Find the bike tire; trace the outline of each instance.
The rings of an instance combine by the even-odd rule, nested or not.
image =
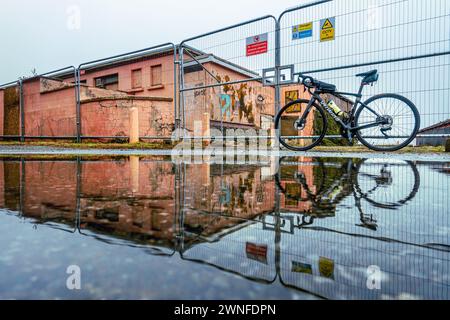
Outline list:
[[[377,146],[367,141],[363,136],[360,130],[356,130],[356,135],[359,141],[365,146],[370,149],[374,151],[383,152],[392,152],[400,150],[404,148],[410,144],[416,137],[420,129],[420,116],[417,107],[408,99],[400,95],[396,94],[381,94],[372,97],[363,103],[370,107],[370,104],[378,100],[385,99],[391,99],[398,100],[406,104],[411,110],[413,112],[415,124],[414,123],[414,128],[409,137],[402,143],[398,145],[386,146],[383,147]],[[364,107],[359,108],[355,116],[355,123],[356,127],[358,127],[361,114],[367,108],[363,106]]]
[[[361,194],[364,199],[372,205],[377,208],[394,210],[406,204],[415,198],[420,188],[421,183],[421,179],[419,171],[415,163],[411,161],[404,161],[404,165],[409,167],[411,171],[414,182],[410,188],[408,188],[408,192],[407,196],[400,199],[394,202],[383,202],[374,200],[367,194],[362,190],[361,185],[361,180],[360,173],[363,165],[367,164],[367,159],[357,165],[356,169],[356,173],[355,186],[357,191]]]
[[[301,152],[310,150],[317,146],[321,144],[326,134],[328,128],[328,124],[326,115],[323,109],[314,102],[313,106],[320,114],[323,120],[322,124],[322,132],[317,140],[313,143],[307,146],[298,147],[290,145],[284,141],[280,135],[278,138],[281,144],[288,149],[294,151],[299,151]],[[281,121],[284,114],[287,114],[286,111],[293,106],[299,104],[303,104],[307,105],[311,102],[309,100],[299,99],[300,100],[293,101],[284,106],[277,115],[275,119],[275,129],[277,133],[281,126]]]

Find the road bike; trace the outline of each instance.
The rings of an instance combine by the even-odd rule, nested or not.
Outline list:
[[[338,92],[335,85],[323,82],[303,74],[299,74],[299,81],[311,95],[311,100],[300,99],[290,102],[278,113],[275,119],[275,128],[278,134],[280,142],[284,147],[294,151],[307,151],[321,144],[327,133],[329,122],[334,120],[340,128],[340,134],[352,144],[355,138],[366,147],[375,151],[390,152],[399,150],[409,145],[416,137],[420,128],[420,115],[415,105],[409,99],[397,94],[382,94],[374,96],[364,102],[361,101],[363,97],[362,93],[365,86],[374,84],[380,78],[377,69],[364,73],[358,74],[357,77],[363,77],[358,94],[342,92]],[[356,98],[349,111],[344,111],[333,101],[327,102],[321,97],[322,93],[336,97],[351,96]]]

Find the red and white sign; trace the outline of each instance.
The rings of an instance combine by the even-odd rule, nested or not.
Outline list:
[[[247,38],[246,43],[246,53],[247,57],[266,53],[268,52],[268,34],[266,33],[264,34],[263,34]]]

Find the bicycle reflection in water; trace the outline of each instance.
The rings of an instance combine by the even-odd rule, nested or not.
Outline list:
[[[328,163],[318,160],[311,162],[289,162],[289,158],[282,158],[280,162],[280,169],[276,176],[276,184],[281,193],[288,199],[299,202],[310,204],[310,209],[297,218],[297,228],[313,225],[316,219],[334,216],[337,206],[350,196],[354,197],[354,203],[360,214],[361,223],[357,226],[376,231],[378,226],[374,213],[367,214],[363,205],[363,200],[372,206],[371,211],[378,209],[396,210],[414,198],[420,187],[420,175],[414,163],[405,161],[398,161],[386,162],[386,160],[354,160],[350,159],[344,162]],[[308,181],[305,169],[314,165],[313,181]],[[292,182],[296,183],[298,188],[292,188]]]

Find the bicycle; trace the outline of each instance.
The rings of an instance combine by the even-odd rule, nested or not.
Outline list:
[[[294,151],[307,151],[321,144],[326,135],[328,128],[328,121],[325,110],[339,126],[341,130],[341,134],[352,145],[355,137],[365,146],[375,151],[388,152],[400,150],[409,145],[416,137],[420,128],[420,115],[415,105],[409,99],[397,94],[382,94],[374,96],[362,103],[362,93],[365,86],[374,84],[380,78],[377,69],[368,72],[355,75],[363,78],[358,93],[338,92],[335,85],[323,82],[301,73],[297,74],[301,83],[311,96],[311,100],[301,99],[291,102],[281,109],[275,119],[275,129],[278,134],[280,143],[287,148]],[[332,96],[351,96],[356,98],[349,112],[344,112],[334,103],[326,103],[320,94],[328,94]],[[290,134],[284,135],[288,130]]]

